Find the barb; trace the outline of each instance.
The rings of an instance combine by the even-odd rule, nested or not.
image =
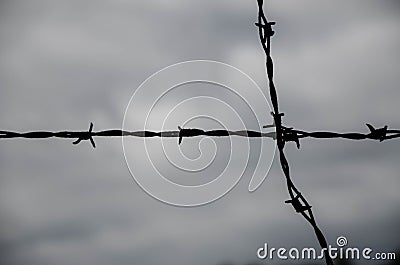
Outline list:
[[[73,142],[74,145],[78,144],[83,140],[90,140],[91,144],[92,144],[93,148],[96,148],[96,146],[92,136],[93,124],[94,123],[90,123],[90,126],[88,131],[86,132],[81,132],[80,136],[78,138],[75,142]]]

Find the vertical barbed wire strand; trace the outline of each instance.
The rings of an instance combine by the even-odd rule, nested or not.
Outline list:
[[[263,10],[263,0],[257,0],[258,4],[258,21],[256,25],[258,29],[260,41],[266,57],[266,69],[269,85],[269,91],[274,113],[272,113],[274,119],[276,131],[276,138],[281,166],[286,179],[287,188],[291,199],[285,202],[292,204],[295,211],[299,213],[310,223],[314,230],[316,236],[320,245],[324,250],[324,254],[327,265],[332,265],[334,264],[327,250],[328,248],[327,242],[322,232],[319,228],[316,222],[310,205],[294,184],[291,178],[289,165],[284,152],[285,143],[284,132],[285,129],[282,125],[282,117],[284,114],[279,112],[278,97],[273,78],[273,61],[271,55],[271,38],[274,34],[272,27],[276,22],[268,22]]]

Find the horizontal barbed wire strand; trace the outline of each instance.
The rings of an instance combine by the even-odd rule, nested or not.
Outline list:
[[[181,136],[182,138],[189,137],[205,136],[212,137],[223,137],[238,136],[250,138],[258,138],[262,137],[269,138],[276,140],[276,132],[264,132],[248,130],[235,130],[237,131],[219,129],[217,130],[204,130],[196,128],[189,128],[175,131],[129,131],[117,129],[98,131],[55,131],[57,132],[47,131],[17,132],[9,131],[0,131],[0,139],[22,138],[31,139],[59,138],[82,139],[86,137],[143,137],[166,137],[177,138]],[[298,140],[305,138],[317,138],[321,139],[336,138],[340,138],[354,140],[377,140],[381,141],[391,139],[400,138],[400,130],[387,129],[383,128],[379,128],[374,131],[367,133],[352,132],[346,133],[323,131],[309,132],[290,128],[282,127],[285,131],[283,137],[286,142],[292,141],[295,142]]]
[[[158,132],[154,131],[128,131],[119,129],[99,131],[97,132],[93,131],[93,123],[91,123],[88,131],[60,131],[56,132],[46,131],[19,132],[7,131],[0,131],[0,139],[24,138],[29,139],[63,138],[71,139],[77,139],[72,144],[78,144],[82,141],[89,140],[94,148],[96,147],[94,140],[94,137],[162,137],[179,138],[179,145],[183,138],[200,136],[217,137],[226,137],[237,136],[249,138],[268,138],[275,139],[275,132],[261,132],[249,130],[240,130],[234,131],[221,129],[217,130],[204,130],[192,128],[185,129],[181,129],[177,131],[162,131]]]

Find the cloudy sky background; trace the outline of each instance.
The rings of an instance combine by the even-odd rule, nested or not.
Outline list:
[[[225,197],[209,205],[192,208],[180,208],[161,203],[148,195],[133,181],[125,162],[120,139],[96,139],[98,146],[94,151],[87,142],[73,147],[70,140],[0,140],[0,257],[3,264],[136,264],[140,265],[169,264],[213,265],[225,262],[243,263],[256,260],[255,251],[266,242],[274,246],[317,246],[315,236],[307,223],[282,202],[288,197],[280,167],[276,158],[267,179],[261,188],[251,194],[246,190],[251,176],[246,173],[239,184]],[[257,17],[256,1],[71,1],[0,1],[0,129],[21,131],[38,130],[85,130],[91,120],[97,129],[121,128],[125,109],[133,92],[151,74],[171,64],[192,59],[205,59],[221,61],[239,68],[251,76],[265,90],[264,58],[254,23]],[[367,131],[366,122],[379,126],[388,125],[392,128],[400,128],[399,109],[400,58],[399,3],[395,1],[330,1],[269,1],[266,11],[271,20],[277,21],[272,53],[275,61],[275,79],[286,124],[303,130]],[[358,142],[331,140],[303,140],[301,151],[289,144],[287,150],[294,181],[313,206],[317,220],[329,241],[334,243],[338,235],[346,235],[352,245],[384,251],[392,251],[400,247],[398,222],[400,217],[399,141],[375,142]],[[185,139],[188,157],[197,140]],[[230,101],[229,97],[215,88],[220,99]],[[175,181],[185,181],[183,177],[175,175]],[[222,150],[226,151],[226,143],[221,140]],[[268,115],[261,123],[270,122]],[[169,129],[177,129],[172,121]],[[226,165],[222,157],[217,163]]]

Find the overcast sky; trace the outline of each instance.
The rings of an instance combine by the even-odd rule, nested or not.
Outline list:
[[[95,139],[98,146],[94,151],[88,142],[74,147],[69,140],[52,139],[48,140],[0,140],[0,260],[5,264],[63,264],[213,265],[229,262],[240,264],[256,260],[256,250],[266,242],[275,247],[318,246],[311,227],[284,202],[288,197],[282,172],[276,157],[267,179],[255,193],[249,193],[247,189],[251,175],[247,170],[237,186],[219,201],[200,207],[184,208],[167,205],[146,194],[133,180],[126,164],[120,139]],[[203,59],[220,61],[237,67],[253,78],[267,96],[264,57],[254,23],[257,17],[257,1],[195,1],[59,0],[3,1],[0,5],[0,130],[86,130],[92,121],[96,130],[121,128],[125,109],[133,93],[146,78],[166,66],[186,60]],[[367,131],[366,123],[400,129],[399,108],[400,58],[399,1],[373,1],[276,1],[267,1],[266,12],[270,20],[276,21],[272,52],[275,64],[275,79],[285,124],[304,130]],[[303,140],[301,149],[297,150],[293,144],[286,145],[294,182],[311,203],[316,217],[329,242],[333,244],[338,236],[345,235],[353,246],[372,247],[378,251],[393,251],[400,247],[399,235],[400,202],[399,141],[376,142],[368,141],[328,140]],[[174,175],[171,164],[158,164],[165,175],[178,182],[202,183],[216,176],[226,164],[229,144],[223,139],[214,141],[220,149],[209,174],[195,176],[188,180],[184,171]],[[231,104],[250,128],[272,121],[267,112],[264,119],[254,123],[248,110],[219,86],[204,88],[207,93]],[[201,86],[197,85],[170,96],[159,111],[167,111],[171,103],[196,96]],[[199,139],[185,139],[181,149],[189,157],[197,157]],[[204,115],[204,105],[194,104],[189,113]],[[205,142],[201,152],[215,152],[209,142]],[[170,119],[166,129],[175,130],[179,122]],[[248,162],[253,171],[257,162],[251,156]],[[242,148],[237,161],[248,159]],[[129,139],[129,144],[135,146],[142,139]],[[160,141],[150,139],[149,146],[160,145]],[[235,118],[221,113],[228,123]],[[163,142],[172,141],[171,148],[177,148],[175,138]],[[259,142],[255,140],[249,144],[256,150]],[[246,139],[237,140],[244,146],[248,144]],[[137,116],[145,111],[137,107]]]

